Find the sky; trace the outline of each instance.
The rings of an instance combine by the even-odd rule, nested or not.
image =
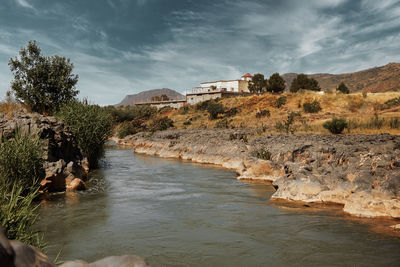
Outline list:
[[[93,103],[104,105],[119,103],[125,95],[156,88],[170,88],[182,93],[202,82],[223,79],[237,79],[246,73],[261,73],[268,77],[273,73],[346,73],[400,61],[400,0],[241,0],[0,0],[0,97],[4,96],[10,85],[12,74],[8,65],[9,59],[18,55],[18,51],[31,40],[36,40],[44,55],[60,55],[71,59],[75,67],[73,73],[79,75],[78,87],[80,98],[87,98]]]

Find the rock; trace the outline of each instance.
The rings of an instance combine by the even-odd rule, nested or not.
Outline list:
[[[55,192],[66,190],[66,178],[76,178],[85,179],[89,170],[87,160],[82,155],[81,151],[78,146],[74,136],[70,133],[65,125],[54,117],[41,115],[37,113],[27,113],[24,109],[17,112],[14,112],[9,116],[0,115],[0,138],[12,138],[17,128],[23,133],[38,134],[42,141],[44,153],[43,157],[45,160],[44,167],[46,175],[41,183],[43,191]]]
[[[396,225],[389,226],[395,230],[400,231],[400,224],[396,224]]]
[[[81,179],[77,178],[76,178],[72,180],[71,183],[68,184],[66,188],[68,190],[73,190],[71,191],[80,190],[85,190],[86,188],[86,184]]]
[[[83,261],[77,261],[67,262],[59,266],[62,267],[145,267],[150,266],[143,259],[137,256],[133,255],[124,255],[122,256],[113,256],[107,257],[101,260],[91,263],[87,263]]]

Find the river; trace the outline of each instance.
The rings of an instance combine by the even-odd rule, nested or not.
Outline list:
[[[91,174],[88,183],[89,189],[83,192],[57,194],[42,203],[37,227],[45,233],[45,240],[49,245],[48,254],[53,260],[61,250],[60,260],[82,259],[90,262],[111,255],[135,254],[146,259],[151,266],[331,266],[400,266],[400,238],[372,231],[367,223],[344,216],[339,210],[319,209],[296,206],[290,206],[268,201],[274,190],[271,185],[239,182],[234,172],[211,166],[182,161],[135,154],[130,150],[118,149],[107,149],[103,167]]]

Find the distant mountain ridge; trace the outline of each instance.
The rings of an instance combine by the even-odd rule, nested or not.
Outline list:
[[[307,76],[316,79],[323,91],[327,91],[336,90],[336,88],[340,82],[344,82],[351,92],[365,91],[366,92],[377,92],[400,91],[400,63],[390,63],[384,66],[376,67],[352,73],[336,74],[321,73],[315,74],[307,74]],[[298,75],[295,73],[288,73],[281,76],[285,79],[287,86],[287,90],[289,90],[292,80]]]
[[[128,95],[118,104],[115,106],[122,106],[133,105],[138,103],[149,102],[152,100],[152,97],[159,96],[163,95],[163,94],[167,95],[170,99],[177,100],[184,100],[185,96],[171,89],[167,88],[163,88],[161,89],[156,89],[144,91],[136,94]]]

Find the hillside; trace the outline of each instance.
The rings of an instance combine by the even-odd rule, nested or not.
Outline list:
[[[352,92],[364,91],[367,92],[377,92],[400,91],[400,63],[391,63],[380,67],[376,67],[352,73],[340,74],[329,74],[325,73],[313,74],[308,74],[309,77],[316,79],[319,83],[323,91],[328,91],[335,90],[337,86],[340,82],[344,82],[350,90]],[[290,88],[292,80],[296,77],[297,73],[289,73],[282,75],[288,85],[287,88]]]
[[[171,89],[165,88],[161,88],[163,89],[155,89],[141,92],[137,94],[128,95],[118,104],[115,106],[123,106],[132,105],[138,103],[146,102],[151,101],[152,97],[159,96],[163,95],[163,94],[167,95],[170,99],[178,100],[182,100],[186,98],[181,94]]]

